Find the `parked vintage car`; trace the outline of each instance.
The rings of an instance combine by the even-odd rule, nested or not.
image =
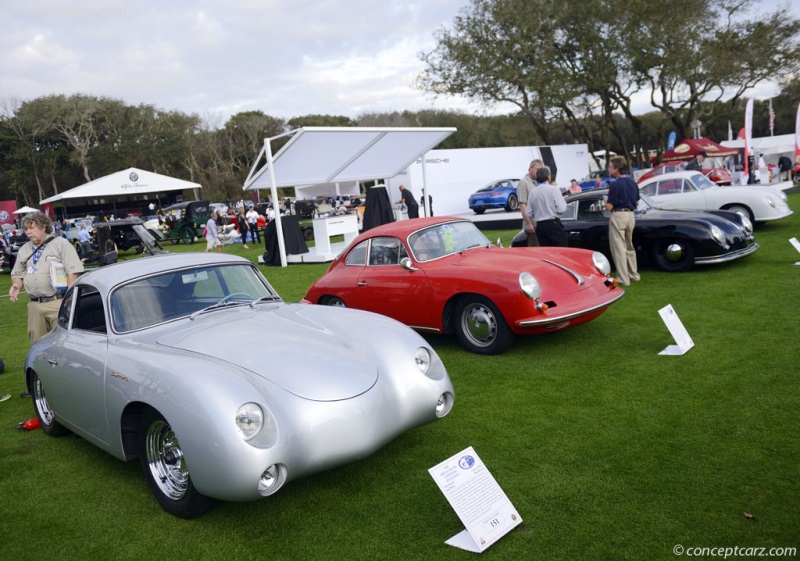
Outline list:
[[[515,211],[519,209],[519,202],[517,198],[517,186],[520,179],[501,179],[490,183],[469,196],[468,203],[469,208],[476,214],[482,214],[488,209],[503,209],[507,212]]]
[[[184,253],[139,259],[104,267],[81,276],[66,292],[54,330],[31,346],[25,364],[25,377],[41,427],[52,437],[72,431],[120,460],[139,459],[151,490],[166,512],[189,519],[207,511],[216,500],[247,501],[275,494],[287,481],[366,457],[402,433],[448,415],[454,403],[454,389],[439,356],[422,337],[394,320],[365,312],[284,303],[252,263],[240,257],[205,253]],[[274,352],[262,352],[266,343]]]
[[[689,162],[665,162],[657,165],[650,169],[638,179],[638,183],[641,184],[646,181],[655,176],[670,173],[684,171]],[[732,184],[732,178],[729,171],[725,167],[718,166],[714,167],[704,168],[701,172],[712,181],[719,185],[728,186]]]
[[[639,263],[652,263],[663,271],[674,272],[686,271],[696,265],[706,265],[732,261],[754,253],[759,247],[754,238],[752,224],[748,218],[737,213],[723,210],[707,211],[660,210],[646,195],[642,195],[636,213],[636,222],[633,237]],[[604,208],[608,190],[597,190],[567,197],[567,208],[561,219],[568,236],[569,246],[599,251],[611,260],[609,240],[609,221],[611,213]],[[527,243],[527,235],[521,231],[513,240],[512,247],[524,247]]]
[[[71,222],[67,223],[63,230],[63,236],[72,242],[77,242],[78,238],[78,233],[81,229],[84,225],[88,233],[91,234],[94,232],[94,226],[92,221],[87,219],[79,219]]]
[[[793,212],[787,204],[787,197],[779,188],[767,186],[755,187],[722,187],[716,184],[699,172],[693,171],[682,171],[655,176],[639,184],[640,192],[650,197],[658,207],[670,209],[705,210],[729,210],[745,215],[753,222],[762,222],[781,219],[790,216]]]
[[[333,261],[327,272],[310,287],[303,302],[363,309],[387,315],[423,332],[438,333],[455,332],[461,344],[469,351],[481,354],[500,354],[509,348],[515,335],[530,335],[551,332],[585,323],[600,315],[625,293],[609,276],[610,264],[601,253],[579,249],[527,248],[496,248],[471,221],[450,217],[438,217],[399,221],[372,228],[355,239],[345,251]]]

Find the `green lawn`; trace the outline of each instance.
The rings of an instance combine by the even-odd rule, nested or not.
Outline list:
[[[798,214],[757,228],[758,253],[737,262],[674,275],[645,269],[624,298],[598,319],[578,328],[534,338],[518,338],[509,353],[491,358],[465,353],[452,336],[429,338],[448,368],[456,390],[456,405],[448,418],[406,434],[376,454],[357,463],[290,483],[275,496],[255,503],[224,503],[205,517],[188,522],[165,514],[152,498],[137,463],[122,463],[77,437],[49,438],[40,431],[17,431],[16,424],[33,416],[31,402],[19,398],[26,349],[25,304],[8,302],[9,275],[0,275],[1,354],[7,369],[0,377],[0,392],[14,395],[0,406],[0,541],[3,559],[196,559],[467,559],[472,555],[442,543],[464,528],[426,470],[469,445],[475,448],[525,521],[482,555],[488,559],[674,559],[673,547],[800,547],[800,399],[798,327],[800,300],[800,256],[786,240],[800,235],[800,194],[792,194],[789,202]],[[260,268],[286,301],[297,301],[327,265]],[[658,356],[658,352],[673,342],[657,311],[672,303],[696,345],[683,357]],[[236,247],[225,250],[256,259],[261,250]],[[265,357],[281,351],[266,342],[256,351]],[[489,232],[490,240],[502,236],[506,246],[515,232]]]

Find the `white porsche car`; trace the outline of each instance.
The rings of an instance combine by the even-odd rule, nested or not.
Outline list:
[[[640,191],[654,200],[660,208],[671,209],[702,210],[716,210],[721,209],[737,212],[755,222],[763,222],[777,220],[790,216],[793,212],[788,206],[786,195],[779,188],[770,189],[763,187],[721,187],[698,171],[685,171],[657,175],[639,184]]]

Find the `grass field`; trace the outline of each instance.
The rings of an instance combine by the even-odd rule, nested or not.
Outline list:
[[[290,483],[275,496],[255,503],[224,503],[205,517],[188,522],[165,514],[151,496],[137,462],[122,463],[77,437],[49,438],[40,431],[17,431],[16,424],[33,416],[31,401],[20,399],[26,350],[25,303],[8,301],[9,274],[0,275],[1,356],[7,365],[0,379],[0,392],[13,394],[0,408],[0,556],[15,561],[42,559],[152,559],[173,556],[182,559],[465,559],[472,555],[442,543],[464,528],[426,470],[468,446],[474,447],[525,521],[482,555],[486,559],[674,559],[673,547],[800,547],[800,349],[798,335],[800,296],[800,256],[786,240],[800,236],[800,193],[788,200],[796,215],[756,228],[760,251],[741,261],[673,275],[646,269],[620,302],[588,325],[542,337],[520,338],[504,356],[486,357],[465,353],[452,336],[429,338],[447,366],[456,390],[456,405],[448,418],[406,434],[364,461]],[[326,268],[323,264],[261,269],[286,301],[297,301]],[[672,303],[696,345],[681,358],[657,355],[673,342],[657,311]],[[267,360],[280,350],[267,341],[257,351]],[[490,232],[489,239],[503,238],[506,246],[515,232]],[[225,249],[255,259],[261,250]]]

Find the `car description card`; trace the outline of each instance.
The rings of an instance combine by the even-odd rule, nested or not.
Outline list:
[[[658,354],[661,355],[683,355],[694,346],[694,343],[672,306],[670,304],[659,310],[659,314],[678,345],[670,345]]]
[[[800,241],[797,240],[797,238],[793,238],[789,239],[789,241],[798,252],[800,252]],[[795,262],[795,265],[800,265],[800,262]]]
[[[523,521],[521,517],[491,474],[472,448],[470,447],[429,469],[429,472],[445,496],[464,525],[466,529],[444,542],[450,545],[476,553],[482,552]]]

